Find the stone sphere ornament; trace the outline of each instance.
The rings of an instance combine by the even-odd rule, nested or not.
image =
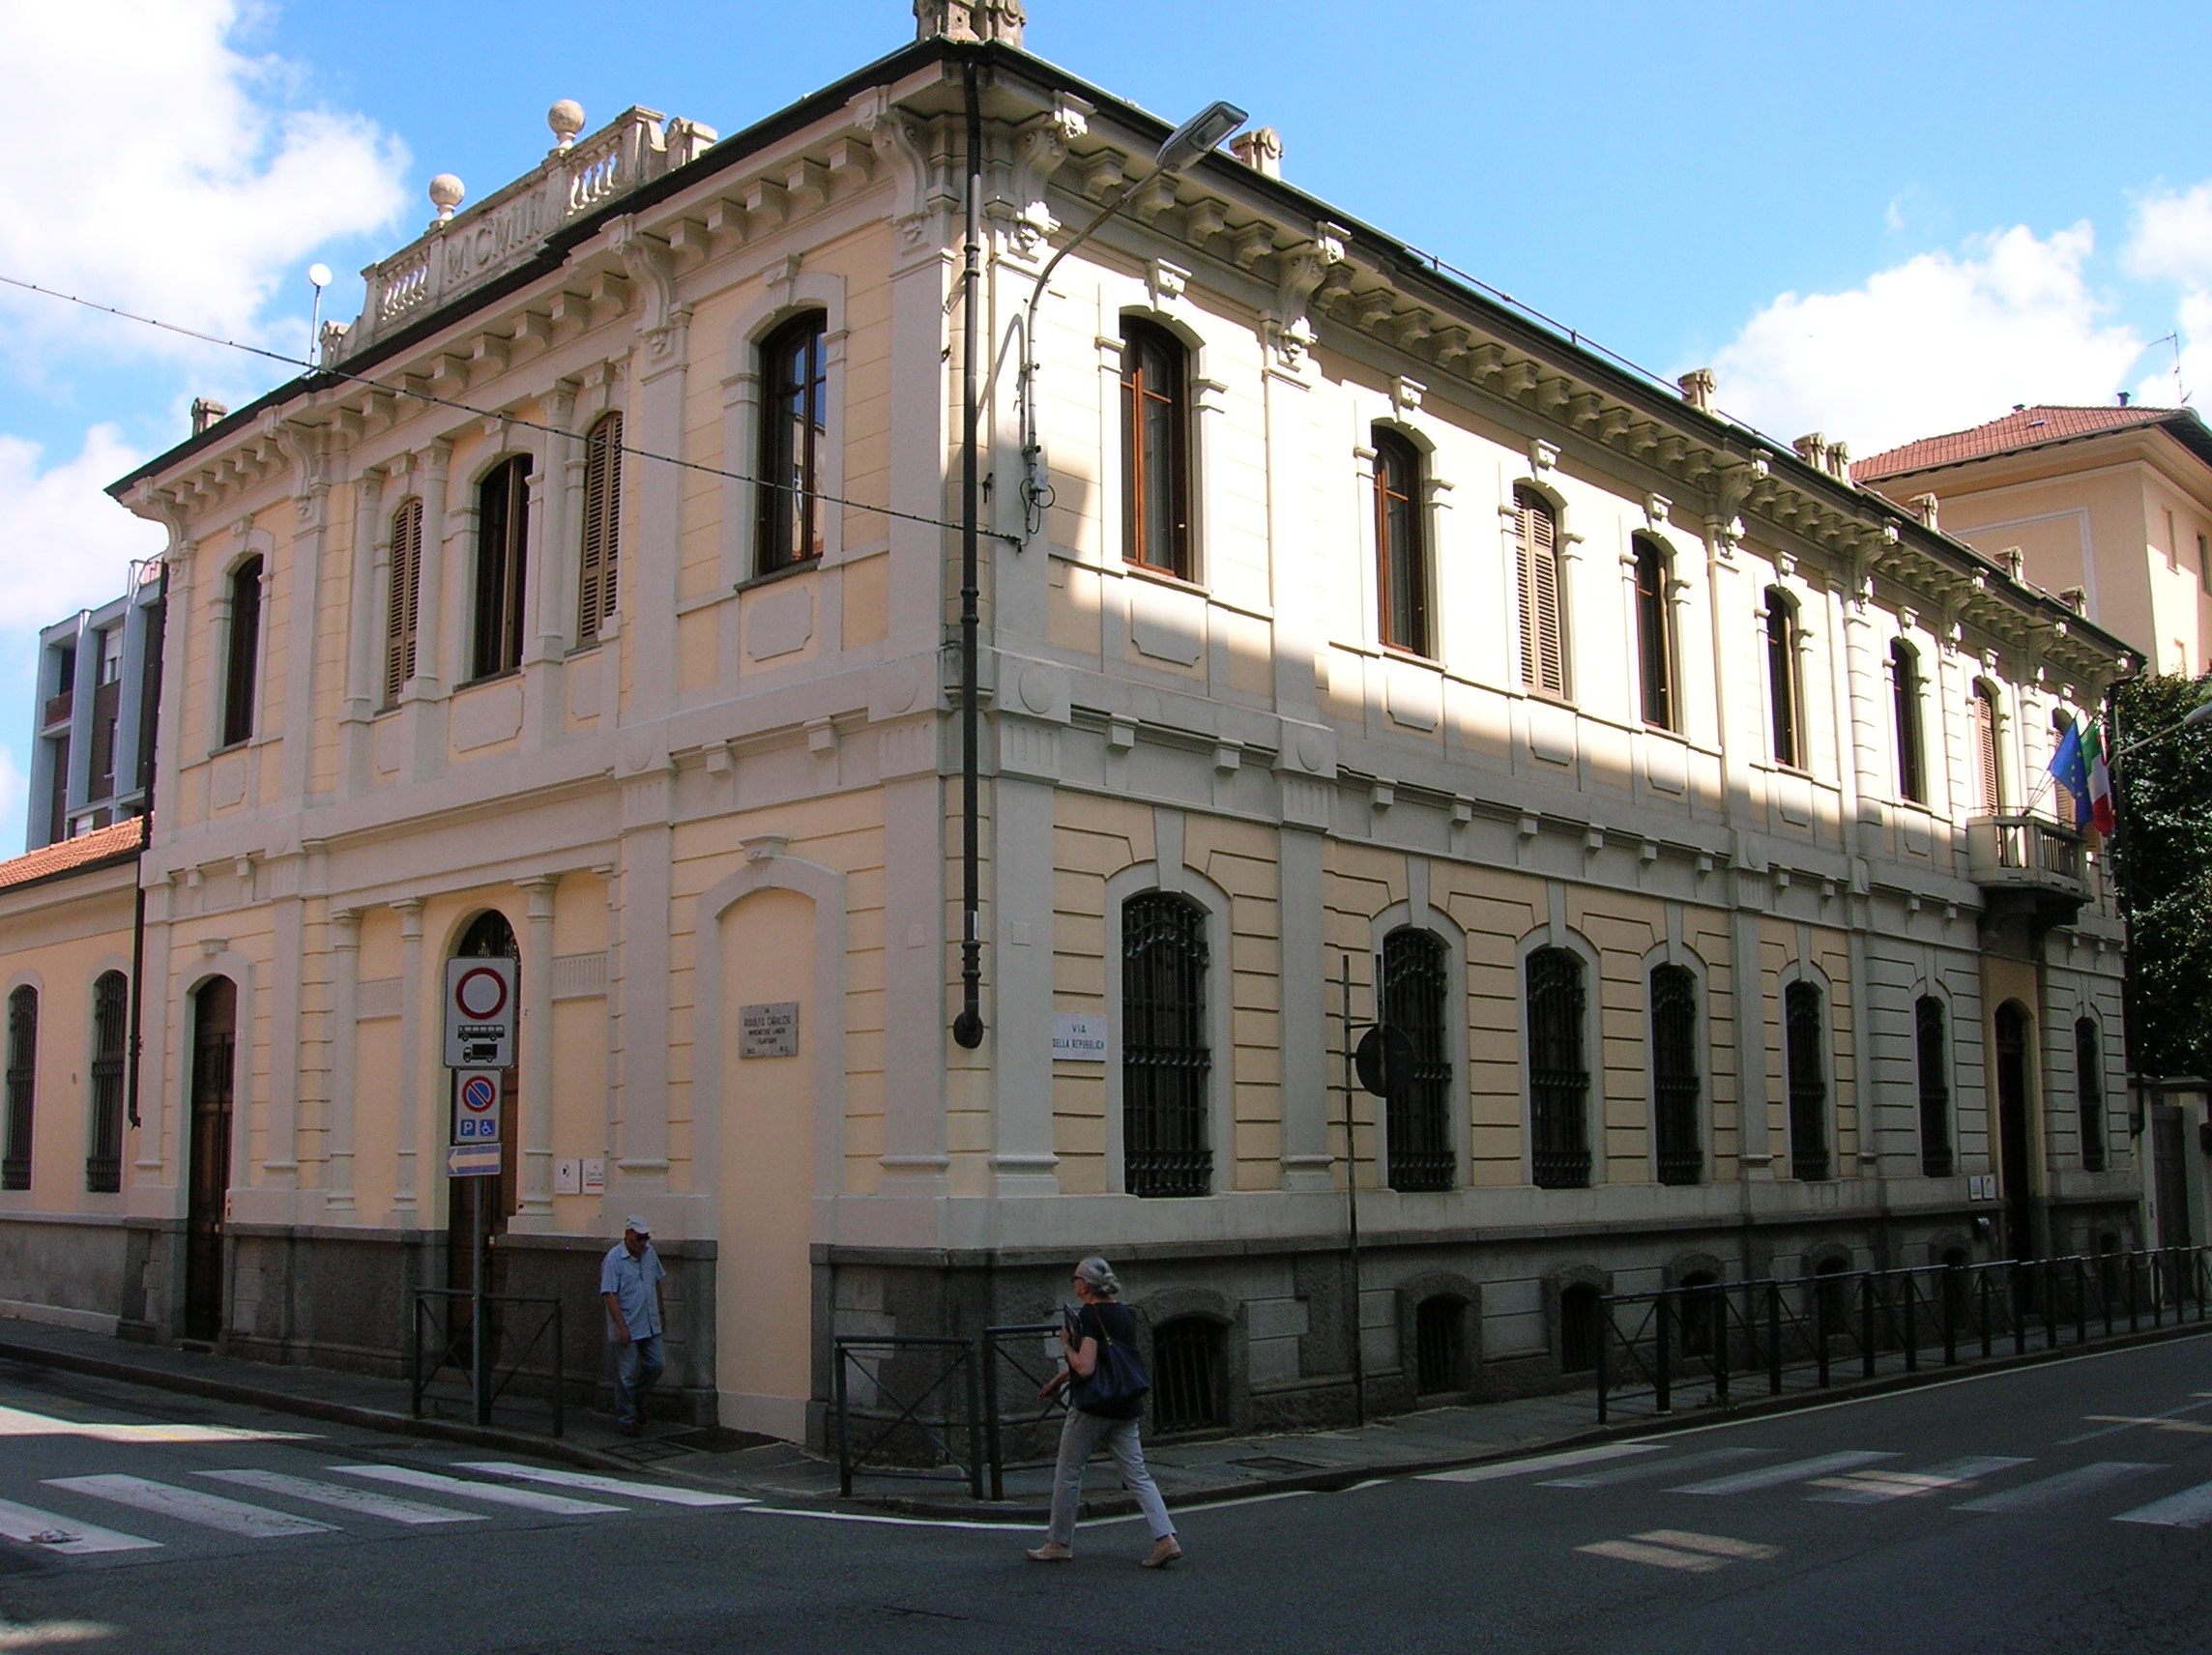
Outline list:
[[[457,176],[443,172],[432,179],[427,188],[428,196],[437,211],[437,222],[444,222],[451,218],[454,211],[465,196],[465,186]]]
[[[577,134],[583,130],[586,118],[584,108],[576,100],[564,99],[552,103],[546,117],[548,126],[558,139],[558,148],[565,151],[571,146]]]

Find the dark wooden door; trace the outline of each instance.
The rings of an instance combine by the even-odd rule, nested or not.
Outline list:
[[[2010,1257],[2023,1259],[2035,1257],[2028,1122],[2028,1018],[2017,1003],[2007,1002],[1995,1013],[1996,1072],[2000,1165],[2008,1233],[2007,1244]]]
[[[2192,1245],[2185,1163],[2186,1140],[2182,1109],[2171,1105],[2156,1105],[2149,1111],[2158,1246],[2182,1247]]]
[[[188,1181],[185,1336],[210,1341],[219,1336],[223,1316],[223,1250],[235,1082],[237,1000],[235,984],[219,976],[201,987],[193,997],[194,1006]]]

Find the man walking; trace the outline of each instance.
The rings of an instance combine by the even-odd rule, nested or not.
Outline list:
[[[634,1214],[626,1218],[624,1238],[607,1252],[602,1263],[599,1287],[606,1312],[608,1339],[614,1348],[618,1431],[632,1437],[640,1433],[644,1399],[663,1371],[662,1341],[664,1315],[660,1284],[666,1273],[652,1245],[650,1228],[645,1218]]]

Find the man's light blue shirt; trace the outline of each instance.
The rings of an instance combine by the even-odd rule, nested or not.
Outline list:
[[[613,1294],[633,1341],[658,1336],[663,1332],[655,1285],[667,1274],[649,1239],[639,1256],[633,1259],[623,1242],[617,1242],[604,1257],[600,1277],[599,1292]],[[610,1341],[619,1340],[621,1329],[609,1316],[606,1332]]]

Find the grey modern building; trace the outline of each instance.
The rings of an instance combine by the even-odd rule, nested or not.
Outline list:
[[[35,705],[26,848],[32,851],[146,811],[153,771],[153,737],[160,678],[162,591],[159,564],[133,564],[129,591],[97,609],[80,611],[41,630]]]

